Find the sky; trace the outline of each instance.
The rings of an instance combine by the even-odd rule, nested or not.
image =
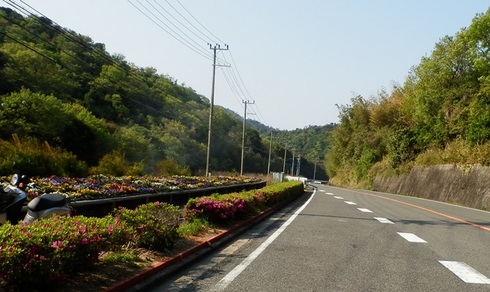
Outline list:
[[[34,13],[45,16],[61,26],[90,37],[96,43],[103,43],[109,53],[123,55],[127,61],[138,67],[150,67],[206,97],[211,99],[213,84],[213,48],[218,44],[214,99],[214,104],[230,109],[243,116],[247,102],[247,117],[279,130],[292,130],[338,122],[338,105],[348,105],[353,97],[360,95],[366,98],[376,96],[382,89],[391,92],[393,85],[403,85],[412,67],[418,65],[422,57],[431,55],[436,43],[446,35],[453,36],[463,28],[470,26],[473,18],[478,14],[487,12],[490,4],[483,0],[286,0],[86,0],[82,1],[66,0],[4,0],[0,5],[11,8],[10,2],[27,7]]]

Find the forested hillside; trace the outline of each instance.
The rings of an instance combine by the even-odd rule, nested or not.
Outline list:
[[[84,176],[91,173],[124,174],[185,174],[204,175],[208,136],[209,100],[189,87],[179,84],[170,76],[158,74],[155,68],[141,68],[127,60],[123,55],[112,55],[107,52],[103,43],[94,43],[91,38],[62,27],[46,18],[34,16],[25,17],[8,8],[0,8],[0,155],[0,175],[6,175],[16,171],[33,175],[51,175]],[[240,172],[242,122],[240,117],[231,113],[226,109],[216,106],[214,111],[210,172]],[[244,173],[266,173],[268,168],[269,148],[271,148],[271,171],[282,171],[285,141],[274,139],[270,145],[270,134],[273,129],[260,125],[248,127],[246,132]],[[323,140],[317,145],[295,145],[309,159],[320,159],[326,148],[326,139],[331,128],[321,131],[312,130],[316,140]],[[302,169],[312,176],[315,161],[303,160]],[[293,139],[291,135],[281,135],[282,131],[273,131],[279,136]],[[318,173],[320,177],[326,175],[320,163]],[[287,157],[291,157],[293,152],[287,151]],[[306,155],[312,151],[320,154]]]
[[[490,165],[490,9],[487,13],[476,16],[468,28],[463,28],[453,36],[442,37],[429,56],[422,57],[420,64],[414,66],[403,85],[394,86],[390,92],[382,91],[376,96],[367,98],[360,96],[353,97],[350,105],[340,106],[340,123],[333,132],[326,161],[327,173],[339,183],[346,185],[369,185],[376,174],[382,171],[396,173],[405,172],[415,165],[460,164],[473,164]]]

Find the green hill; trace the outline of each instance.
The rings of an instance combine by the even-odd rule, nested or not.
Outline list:
[[[103,43],[94,43],[91,38],[62,27],[43,17],[31,16],[25,17],[8,8],[0,8],[0,152],[4,158],[0,165],[0,174],[9,174],[15,170],[34,175],[52,175],[83,176],[90,173],[107,172],[118,175],[127,174],[187,174],[204,175],[208,136],[209,100],[191,88],[179,84],[170,76],[158,74],[155,68],[141,68],[127,60],[121,54],[109,55]],[[214,112],[210,165],[210,172],[235,172],[240,171],[242,126],[241,117],[217,105]],[[285,140],[274,140],[271,147],[269,137],[271,128],[256,122],[250,123],[246,135],[244,173],[267,173],[270,147],[273,151],[271,158],[271,171],[282,171]],[[318,155],[305,155],[314,149],[298,143],[296,149],[302,149],[304,157],[320,159]],[[315,162],[304,160],[304,171],[312,176]],[[314,132],[324,139],[329,133],[325,132]],[[320,176],[326,176],[320,163],[318,170]],[[277,131],[279,136],[292,137],[290,132],[282,136],[283,131]]]

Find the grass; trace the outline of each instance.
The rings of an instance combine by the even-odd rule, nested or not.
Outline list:
[[[185,221],[180,225],[177,231],[180,237],[185,237],[193,235],[197,235],[203,231],[206,230],[210,228],[210,224],[204,219],[200,218],[196,218],[191,220]]]
[[[142,262],[142,261],[140,257],[134,249],[126,249],[128,250],[124,250],[111,252],[106,253],[104,256],[100,257],[100,261],[103,263],[108,264],[118,264],[123,263],[125,264],[138,265],[135,263]]]

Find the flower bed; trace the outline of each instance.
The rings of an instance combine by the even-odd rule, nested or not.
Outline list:
[[[72,200],[76,200],[97,199],[138,194],[166,192],[178,190],[184,190],[222,186],[228,186],[261,181],[257,178],[221,176],[211,177],[193,177],[183,176],[161,177],[148,176],[138,177],[134,176],[112,177],[98,175],[85,178],[67,178],[54,176],[47,178],[32,178],[30,179],[44,191],[41,194],[39,190],[28,188],[26,189],[29,200],[35,198],[43,193],[58,193]],[[7,177],[0,177],[0,181],[6,183],[11,179]]]
[[[219,196],[218,195],[192,200],[182,212],[178,207],[164,203],[151,203],[142,205],[134,210],[121,208],[102,218],[78,216],[70,217],[54,217],[36,221],[29,225],[6,223],[0,227],[0,287],[15,290],[28,290],[33,287],[46,288],[54,281],[67,277],[78,271],[89,268],[99,259],[101,252],[116,251],[128,246],[143,247],[157,250],[170,249],[179,238],[178,227],[182,222],[205,218],[221,224],[231,223],[235,220],[245,218],[260,211],[286,201],[303,193],[303,186],[301,182],[287,182],[265,187],[256,191],[249,191]]]

